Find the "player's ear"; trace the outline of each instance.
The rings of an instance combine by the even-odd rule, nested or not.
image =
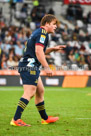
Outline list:
[[[49,26],[49,24],[50,23],[46,22],[46,26]]]

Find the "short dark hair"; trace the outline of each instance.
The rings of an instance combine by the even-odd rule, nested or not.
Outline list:
[[[42,19],[41,22],[41,26],[43,26],[47,23],[51,23],[54,19],[57,25],[58,24],[58,20],[57,19],[54,15],[50,14],[46,14]]]

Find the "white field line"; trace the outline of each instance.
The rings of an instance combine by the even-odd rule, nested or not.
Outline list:
[[[10,91],[15,90],[15,91],[19,90],[23,90],[23,88],[11,88],[13,87],[9,88],[0,87],[0,91]],[[61,89],[63,88],[59,89],[61,88],[55,89],[50,89],[52,88],[48,89],[45,89],[45,91],[75,91],[71,89]]]
[[[57,88],[53,89],[49,88],[51,89],[45,89],[45,91],[68,91],[79,92],[77,91],[82,92],[88,93],[87,92],[87,91],[80,90],[76,89],[75,90],[67,88],[65,89],[63,88],[59,89],[61,88],[55,89]],[[22,88],[11,88],[13,87],[8,88],[4,87],[6,88],[3,87],[0,87],[0,91],[22,91],[24,89]],[[89,91],[88,90],[88,92],[89,92]]]
[[[0,91],[22,91],[24,89],[16,88],[0,88]]]
[[[91,118],[76,118],[74,119],[81,120],[91,120]]]

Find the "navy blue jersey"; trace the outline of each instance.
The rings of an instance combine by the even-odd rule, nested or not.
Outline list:
[[[29,39],[28,38],[24,51],[23,59],[22,57],[19,63],[19,67],[39,67],[41,65],[36,56],[35,50],[35,46],[40,45],[41,47],[42,45],[44,49],[43,49],[45,53],[48,42],[48,34],[45,29],[44,30],[41,26],[41,28],[36,29],[31,35]]]

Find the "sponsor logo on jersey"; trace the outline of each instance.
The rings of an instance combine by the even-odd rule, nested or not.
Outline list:
[[[40,40],[41,43],[44,43],[45,41],[46,36],[45,35],[41,35]]]

